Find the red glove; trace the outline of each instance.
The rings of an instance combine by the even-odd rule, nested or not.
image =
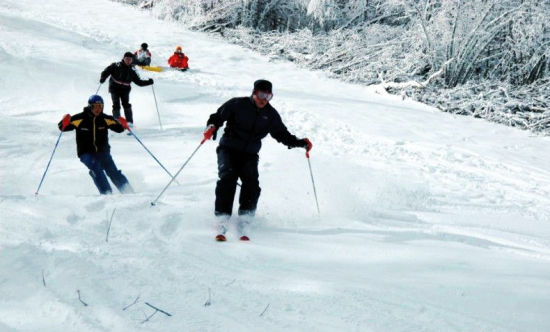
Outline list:
[[[211,138],[216,130],[216,127],[213,125],[209,125],[205,131],[204,131],[203,135],[204,137],[202,141],[201,140],[201,144],[205,142],[207,140]]]
[[[308,138],[304,138],[304,140],[307,144],[306,148],[305,146],[307,152],[309,152],[312,148],[313,144],[312,143]]]
[[[64,130],[70,123],[70,118],[71,118],[70,114],[66,114],[66,116],[65,114],[62,120],[62,130]]]
[[[306,157],[309,158],[309,152],[312,148],[313,144],[312,143],[308,138],[304,138],[304,140],[307,145],[305,146],[306,152]]]
[[[126,119],[124,117],[120,117],[119,116],[118,121],[126,130],[131,131],[128,124]]]

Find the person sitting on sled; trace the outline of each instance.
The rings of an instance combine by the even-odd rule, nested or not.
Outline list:
[[[187,71],[185,70],[189,69],[188,62],[188,58],[182,51],[182,47],[178,45],[173,55],[168,59],[168,63],[170,67],[178,69],[182,71]]]
[[[146,43],[142,43],[140,49],[134,52],[134,63],[140,66],[150,66],[151,62],[151,53],[148,49],[148,44]]]

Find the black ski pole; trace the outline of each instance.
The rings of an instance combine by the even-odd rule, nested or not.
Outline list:
[[[66,114],[63,119],[62,122],[62,129],[58,136],[57,140],[45,170],[42,176],[41,180],[35,193],[35,196],[38,195],[40,189],[50,165],[53,158],[55,152],[57,148],[61,137],[66,126],[69,124],[70,120],[70,115]]]
[[[203,144],[205,141],[211,138],[215,130],[215,126],[211,125],[204,131],[203,136],[203,138],[200,143],[197,147],[191,154],[178,171],[174,176],[159,194],[151,203],[152,206],[156,205],[157,202],[166,190],[176,178],[199,149]]]
[[[129,132],[141,145],[150,155],[161,167],[172,179],[174,177],[164,166],[154,155],[142,142],[136,134],[132,131],[124,117],[119,117],[118,121],[120,122],[123,127],[129,131]]]

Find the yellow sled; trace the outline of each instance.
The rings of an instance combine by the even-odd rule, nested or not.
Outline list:
[[[159,72],[161,72],[165,69],[163,67],[157,66],[140,66],[142,69],[150,71]]]

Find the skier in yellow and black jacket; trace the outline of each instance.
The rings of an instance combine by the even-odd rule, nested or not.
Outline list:
[[[103,107],[104,105],[102,97],[98,95],[92,95],[88,101],[88,106],[84,107],[83,112],[71,116],[67,114],[64,118],[58,125],[59,129],[63,131],[69,131],[76,130],[76,134],[77,154],[81,162],[85,164],[89,169],[89,173],[98,189],[101,194],[111,194],[112,190],[106,176],[107,175],[121,193],[131,193],[133,191],[127,179],[116,166],[110,153],[110,146],[108,142],[108,129],[120,133],[125,130],[123,126],[111,116],[103,113]]]

